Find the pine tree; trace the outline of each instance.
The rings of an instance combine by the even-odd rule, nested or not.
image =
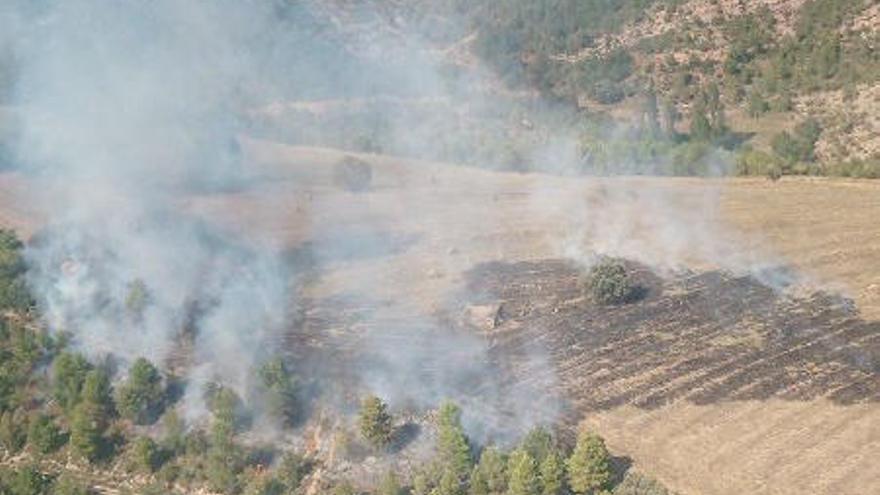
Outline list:
[[[153,473],[159,466],[159,451],[154,441],[150,437],[139,437],[131,444],[130,459],[134,468],[145,473]]]
[[[103,445],[103,440],[102,436],[106,428],[105,418],[98,406],[91,403],[84,402],[76,406],[72,414],[70,428],[70,442],[75,452],[89,461],[94,461],[100,456]]]
[[[447,402],[441,406],[438,421],[438,448],[440,460],[445,467],[452,470],[457,475],[459,480],[464,480],[469,476],[473,463],[469,445],[461,424],[461,412],[457,405]]]
[[[709,141],[712,135],[712,127],[708,118],[702,105],[696,105],[692,111],[690,129],[690,134],[692,139],[698,141]]]
[[[569,485],[573,492],[580,495],[586,495],[607,488],[611,479],[610,456],[602,438],[588,431],[584,431],[579,435],[575,449],[567,463]]]
[[[89,495],[89,490],[72,476],[68,474],[62,474],[53,484],[51,493],[54,495]]]
[[[81,400],[94,405],[98,408],[105,419],[113,415],[114,409],[110,380],[106,372],[101,368],[90,370],[86,375],[82,387]]]
[[[430,495],[431,491],[431,484],[427,475],[423,472],[414,476],[412,485],[412,495]]]
[[[0,416],[0,447],[8,453],[14,454],[21,450],[25,445],[27,438],[26,422],[27,420],[25,413],[21,410],[3,412]]]
[[[32,449],[41,454],[47,454],[53,452],[61,446],[64,440],[61,430],[54,424],[51,417],[43,414],[40,414],[31,420],[28,432],[28,443]]]
[[[544,460],[554,449],[554,443],[552,434],[545,428],[540,426],[531,430],[525,437],[521,443],[522,447],[533,457],[538,464],[541,464]]]
[[[757,119],[769,110],[769,106],[762,94],[754,89],[749,95],[747,111],[750,117]]]
[[[280,420],[284,426],[292,426],[297,422],[298,414],[296,397],[297,391],[297,386],[295,378],[280,357],[267,362],[261,369],[260,374],[266,393],[267,408],[270,415]]]
[[[130,419],[137,424],[149,424],[155,421],[161,411],[164,401],[164,389],[161,375],[154,365],[144,358],[138,358],[130,369],[127,382],[120,387],[118,391],[117,406],[120,413],[123,417]]]
[[[660,129],[659,114],[660,114],[658,102],[656,93],[653,87],[649,87],[646,92],[643,104],[643,119],[646,131],[652,136],[658,136]]]
[[[393,420],[387,409],[387,405],[379,398],[375,396],[368,396],[362,402],[359,420],[361,435],[375,447],[380,448],[387,447],[391,442],[393,430]]]
[[[481,470],[479,465],[472,470],[469,480],[469,488],[468,495],[490,495],[488,484]]]
[[[497,494],[504,493],[507,489],[507,461],[502,453],[496,447],[487,447],[481,454],[479,463],[477,467],[488,488],[489,492]]]
[[[542,484],[541,495],[564,495],[566,487],[565,472],[565,466],[562,457],[557,451],[552,450],[545,458],[540,466],[541,486]]]
[[[661,126],[668,139],[674,139],[677,135],[676,126],[679,119],[679,113],[674,102],[668,99],[663,102],[662,111],[662,119]]]
[[[378,495],[404,495],[404,491],[397,477],[393,471],[389,471],[383,480],[378,490]]]
[[[92,367],[82,355],[69,353],[66,352],[59,355],[55,360],[53,364],[53,395],[55,399],[65,411],[70,412],[79,402],[86,375]]]
[[[432,495],[465,495],[461,475],[451,468],[446,468],[443,473],[436,488],[432,491]]]
[[[507,491],[508,495],[539,495],[540,491],[540,480],[538,474],[538,467],[536,462],[532,456],[526,451],[522,449],[517,449],[510,455],[508,463],[509,482]]]

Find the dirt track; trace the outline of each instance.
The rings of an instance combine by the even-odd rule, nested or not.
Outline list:
[[[473,279],[473,268],[489,261],[506,263],[478,278],[487,283],[518,262],[565,258],[586,264],[593,249],[645,262],[663,277],[687,267],[704,274],[666,286],[662,297],[631,314],[557,313],[541,316],[553,329],[547,342],[562,382],[575,401],[574,411],[603,434],[614,449],[684,494],[793,493],[863,494],[880,487],[880,469],[873,461],[880,449],[880,407],[876,404],[878,363],[864,346],[875,345],[876,324],[866,323],[832,298],[791,300],[740,277],[782,262],[793,266],[815,286],[794,295],[810,294],[817,287],[839,287],[852,296],[864,319],[880,317],[880,225],[880,183],[833,180],[787,179],[775,184],[762,180],[628,179],[600,180],[506,174],[389,158],[367,157],[374,165],[375,188],[361,195],[337,190],[331,185],[331,167],[341,153],[252,142],[245,147],[259,181],[254,189],[233,193],[193,195],[180,201],[192,213],[221,221],[230,228],[281,246],[294,258],[320,268],[320,274],[308,280],[302,297],[313,300],[365,293],[389,314],[437,314]],[[16,194],[31,192],[34,185],[16,176],[0,176],[0,222],[31,233],[41,224],[39,210],[25,206]],[[570,266],[537,263],[524,287],[547,275],[546,293],[521,292],[533,300],[573,301]],[[517,286],[499,278],[498,290]],[[788,286],[791,277],[771,280]]]

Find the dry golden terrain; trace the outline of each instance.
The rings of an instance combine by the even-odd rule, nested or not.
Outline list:
[[[291,249],[309,242],[321,260],[322,272],[304,288],[305,296],[316,297],[361,291],[396,304],[381,311],[432,314],[465,283],[466,273],[481,262],[507,262],[567,258],[586,265],[595,251],[624,256],[655,268],[658,274],[709,268],[746,274],[782,264],[795,268],[797,285],[839,291],[853,298],[864,319],[880,318],[880,182],[787,178],[775,183],[763,179],[725,180],[629,178],[599,179],[510,174],[364,154],[374,167],[373,189],[363,193],[344,192],[332,184],[332,167],[344,154],[331,150],[300,148],[253,141],[244,146],[257,179],[249,190],[181,197],[184,210],[221,222],[234,231]],[[880,406],[875,398],[849,405],[818,397],[807,400],[724,400],[702,405],[678,399],[654,408],[625,403],[586,414],[583,420],[604,435],[612,449],[683,494],[802,493],[861,494],[880,492]],[[38,185],[15,175],[0,175],[0,223],[30,235],[45,221],[40,209],[22,200],[37,193]]]

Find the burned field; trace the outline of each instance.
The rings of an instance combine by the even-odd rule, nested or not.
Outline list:
[[[628,405],[651,410],[680,400],[702,405],[728,401],[779,399],[801,401],[825,398],[842,405],[880,400],[880,324],[863,321],[847,300],[820,292],[801,296],[775,291],[752,278],[717,272],[683,273],[661,279],[643,266],[627,264],[636,281],[647,290],[641,301],[615,306],[597,305],[584,295],[582,271],[567,261],[547,260],[531,262],[482,264],[467,273],[468,292],[478,295],[476,303],[498,308],[496,319],[485,329],[491,342],[491,356],[510,371],[512,381],[533,381],[535,371],[519,366],[517,356],[528,354],[537,346],[545,348],[555,366],[559,395],[567,399],[572,420],[577,421],[583,414]]]

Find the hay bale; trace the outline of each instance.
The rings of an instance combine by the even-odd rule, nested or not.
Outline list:
[[[372,179],[372,168],[370,164],[362,160],[352,156],[346,156],[334,165],[333,174],[333,182],[335,186],[353,192],[362,192],[370,189]]]

